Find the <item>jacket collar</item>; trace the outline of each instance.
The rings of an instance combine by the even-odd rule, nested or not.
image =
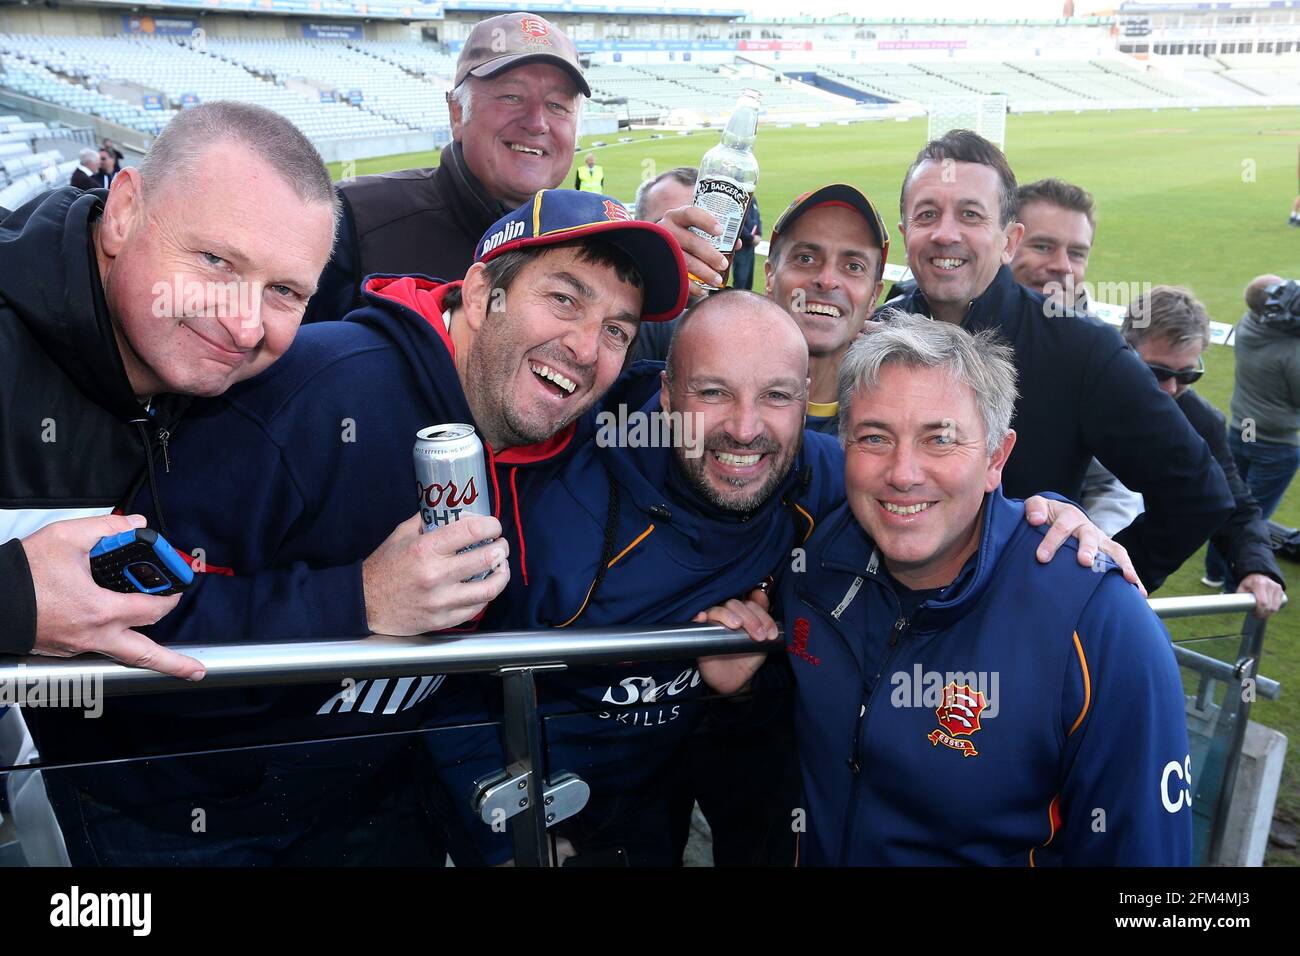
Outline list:
[[[959,590],[942,601],[929,601],[923,605],[924,617],[918,630],[928,631],[940,629],[962,617],[983,594],[991,581],[1002,552],[1023,523],[1023,502],[1004,498],[1000,487],[985,495],[980,519],[981,525],[974,572],[962,581]],[[877,581],[883,586],[889,586],[882,572],[884,558],[873,541],[857,521],[850,509],[845,504],[832,525],[822,551],[820,566],[825,570],[842,572]]]
[[[440,157],[438,189],[444,202],[465,234],[474,237],[482,236],[490,227],[514,208],[491,196],[469,168],[465,160],[461,143],[454,141],[442,150]]]
[[[960,325],[968,332],[974,333],[988,329],[998,329],[1009,339],[1014,337],[1027,303],[1041,315],[1044,295],[1032,291],[1017,283],[1009,267],[1004,264],[999,269],[990,285],[970,303],[967,314]],[[926,297],[919,286],[904,303],[905,310],[928,316],[932,314]]]

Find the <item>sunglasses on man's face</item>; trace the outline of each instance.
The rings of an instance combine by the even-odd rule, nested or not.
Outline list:
[[[1196,382],[1204,375],[1205,369],[1203,359],[1198,359],[1198,366],[1194,369],[1176,370],[1152,363],[1145,363],[1155,376],[1158,382],[1162,383],[1172,378],[1181,386],[1188,386]]]

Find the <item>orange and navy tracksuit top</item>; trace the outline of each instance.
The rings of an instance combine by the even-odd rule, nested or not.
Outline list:
[[[787,574],[781,585],[781,605],[796,687],[796,730],[803,776],[806,829],[799,843],[803,865],[1187,865],[1191,862],[1193,793],[1182,687],[1167,633],[1135,588],[1110,564],[1091,570],[1078,565],[1073,539],[1045,566],[1034,555],[1044,533],[1023,521],[1023,504],[996,491],[985,496],[979,547],[955,582],[927,595],[903,591],[886,571],[884,558],[845,504],[826,519],[807,545],[807,572]]]

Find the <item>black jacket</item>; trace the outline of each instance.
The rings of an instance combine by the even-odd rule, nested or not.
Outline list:
[[[0,620],[0,653],[28,653],[34,644],[36,619],[35,593],[20,538],[53,519],[98,511],[108,513],[133,496],[145,473],[147,447],[157,456],[186,400],[168,396],[153,403],[152,414],[135,399],[121,360],[106,307],[94,251],[92,226],[101,213],[105,192],[63,187],[36,199],[0,220],[0,543]]]
[[[354,308],[364,305],[360,293],[361,280],[371,273],[421,275],[445,281],[462,280],[472,263],[475,247],[488,228],[513,208],[489,196],[465,163],[460,143],[454,142],[443,149],[439,166],[366,176],[340,184],[341,218],[332,255],[321,276],[317,292],[309,303],[304,322],[340,319]]]
[[[98,171],[88,175],[79,165],[71,174],[70,185],[78,189],[87,190],[102,187],[102,180]]]
[[[1268,524],[1250,490],[1240,475],[1227,443],[1225,416],[1200,395],[1188,388],[1176,401],[1195,430],[1204,438],[1216,460],[1223,470],[1236,504],[1230,517],[1211,538],[1211,542],[1228,560],[1233,577],[1238,582],[1249,574],[1261,573],[1285,587],[1285,581],[1274,556]]]
[[[1144,584],[1153,591],[1220,528],[1233,512],[1234,502],[1225,477],[1206,444],[1158,386],[1153,376],[1111,326],[1078,315],[1050,316],[1044,313],[1044,296],[1019,285],[1005,264],[985,291],[973,301],[961,326],[971,333],[994,328],[1015,348],[1019,395],[1012,424],[1019,438],[1003,474],[1003,491],[1011,499],[1051,490],[1077,501],[1090,458],[1095,457],[1129,488],[1144,495],[1146,512],[1115,537],[1127,549]],[[931,314],[924,293],[918,288],[886,304],[909,313]]]

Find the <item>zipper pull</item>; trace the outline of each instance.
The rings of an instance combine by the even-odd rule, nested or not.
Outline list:
[[[909,624],[908,619],[900,616],[894,624],[892,633],[889,642],[889,646],[893,647],[897,645],[899,639],[907,629]]]
[[[170,473],[170,463],[168,446],[168,442],[170,437],[169,432],[165,429],[160,428],[157,433],[157,437],[163,453],[165,473]]]
[[[846,760],[846,763],[854,776],[860,775],[861,770],[861,764],[857,756],[855,755]]]

